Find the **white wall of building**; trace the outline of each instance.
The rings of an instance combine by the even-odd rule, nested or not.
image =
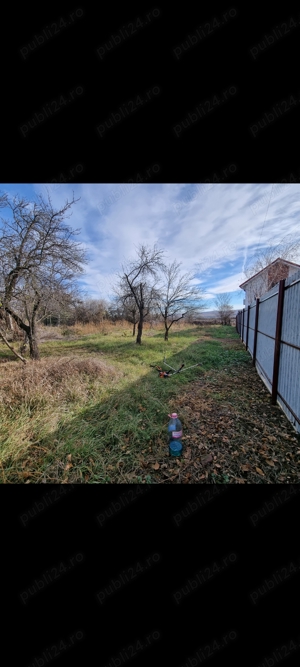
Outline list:
[[[253,278],[245,287],[245,309],[254,302],[257,296],[261,296],[268,291],[268,272],[267,268],[260,274]],[[298,271],[297,267],[289,266],[289,270],[288,275],[289,277]]]
[[[245,286],[245,309],[254,301],[255,301],[256,297],[261,295],[267,291],[268,285],[267,286],[268,275],[267,271],[253,278],[249,284]]]

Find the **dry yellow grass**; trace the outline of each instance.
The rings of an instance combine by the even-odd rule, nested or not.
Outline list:
[[[64,326],[64,325],[52,327],[48,326],[39,326],[39,336],[41,340],[56,339],[72,336],[72,337],[81,336],[92,334],[113,334],[117,331],[126,331],[128,335],[132,334],[133,326],[132,324],[126,321],[122,320],[114,322],[104,320],[102,323],[95,324],[93,323],[88,323],[84,324],[76,322],[73,326]],[[157,332],[165,330],[162,322],[153,322],[153,323],[145,321],[143,327],[144,332],[148,332],[152,330]],[[184,329],[187,325],[183,321],[173,324],[172,331]],[[136,335],[137,333],[137,324],[136,326]]]
[[[85,394],[88,395],[89,384],[94,378],[118,377],[118,373],[115,368],[96,357],[82,358],[64,356],[66,357],[54,357],[41,359],[38,363],[28,360],[26,366],[21,366],[19,362],[12,362],[5,365],[5,373],[3,373],[0,388],[0,403],[4,406],[13,409],[26,405],[33,409],[57,400],[64,401],[74,397],[83,398]]]

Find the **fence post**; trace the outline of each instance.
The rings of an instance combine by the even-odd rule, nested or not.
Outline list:
[[[247,322],[246,340],[246,350],[248,350],[248,341],[249,325],[250,309],[250,305],[248,305]]]
[[[280,349],[281,335],[282,320],[283,308],[284,297],[285,279],[279,281],[278,303],[277,310],[276,330],[275,337],[274,356],[273,369],[272,390],[272,394],[271,401],[272,405],[276,405],[277,399],[278,378],[279,370]]]
[[[256,298],[256,305],[255,320],[254,339],[253,357],[253,361],[252,363],[254,367],[255,365],[256,357],[257,339],[258,323],[259,309],[259,305],[260,301],[259,298]]]

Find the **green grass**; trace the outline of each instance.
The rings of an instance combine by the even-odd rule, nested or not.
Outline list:
[[[226,368],[242,363],[249,363],[249,359],[234,328],[220,326],[188,327],[184,329],[171,331],[169,341],[165,343],[163,332],[145,332],[141,346],[137,346],[129,328],[126,336],[120,331],[114,331],[108,335],[94,334],[80,337],[76,340],[61,340],[40,344],[41,358],[51,361],[54,357],[69,356],[73,359],[100,359],[115,369],[117,376],[101,378],[83,374],[60,393],[42,395],[38,387],[21,402],[7,406],[0,403],[1,432],[0,441],[0,473],[3,483],[27,482],[36,483],[43,481],[55,483],[102,483],[151,482],[151,470],[143,471],[143,460],[156,462],[156,457],[168,456],[166,433],[169,411],[176,411],[176,399],[187,386],[208,371]],[[183,363],[187,366],[199,363],[200,367],[191,369],[167,379],[159,378],[156,370],[149,368],[150,364],[162,365],[165,353],[167,362],[176,369]],[[9,367],[21,368],[21,362],[12,361],[7,364],[0,364],[0,380]],[[237,340],[238,345],[225,350],[219,338]],[[11,354],[1,344],[0,353],[1,358],[11,358]]]

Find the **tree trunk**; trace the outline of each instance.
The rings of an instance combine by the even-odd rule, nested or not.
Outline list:
[[[13,320],[21,330],[22,332],[23,330],[25,337],[25,341],[26,339],[26,333],[28,336],[30,328],[30,327],[24,323],[18,315],[8,307],[6,305],[5,309],[8,314],[13,318]]]
[[[136,341],[137,344],[141,344],[142,333],[143,327],[143,313],[140,313],[140,318],[138,324],[138,331]]]
[[[30,351],[30,358],[32,359],[39,360],[40,358],[37,340],[36,335],[35,318],[38,304],[36,304],[31,322],[31,325],[27,325],[22,322],[21,318],[8,307],[4,309],[10,314],[17,324],[25,334],[25,339],[22,348],[25,349],[26,343],[26,336],[28,339]]]
[[[133,327],[133,332],[132,336],[135,336],[136,327],[136,323],[134,320]]]
[[[24,334],[23,342],[20,346],[20,354],[22,354],[23,355],[26,351],[26,349],[28,341],[28,335],[25,331]]]
[[[30,351],[30,358],[36,360],[40,360],[40,356],[36,337],[35,328],[31,328],[28,334],[29,347]]]
[[[13,328],[12,319],[10,314],[6,313],[7,319],[7,328],[12,332],[13,332]]]

